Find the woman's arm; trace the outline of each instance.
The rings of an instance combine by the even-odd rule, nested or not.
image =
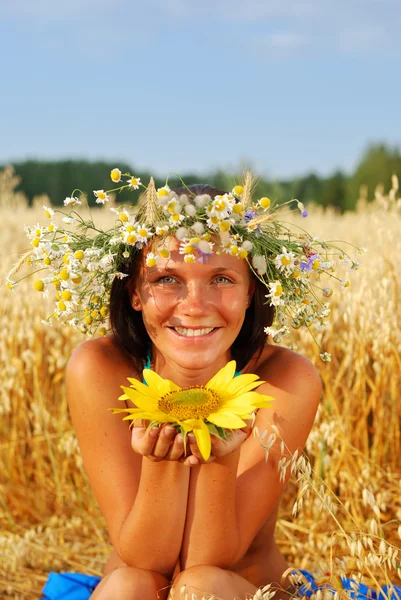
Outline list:
[[[224,568],[230,568],[244,556],[258,531],[275,508],[284,489],[289,476],[289,469],[285,482],[281,481],[277,465],[281,456],[279,439],[270,451],[268,463],[258,439],[251,436],[242,445],[240,449],[211,463],[198,466],[191,469],[188,509],[181,559],[183,569],[198,564],[210,564]],[[271,424],[275,424],[292,454],[297,448],[303,448],[313,423],[321,394],[321,382],[313,366],[309,360],[295,353],[280,349],[274,357],[258,369],[261,379],[269,382],[257,389],[262,394],[273,396],[275,400],[271,409],[260,409],[255,424],[261,432],[266,429],[271,432]]]
[[[180,554],[186,514],[190,469],[177,462],[152,462],[133,451],[131,445],[131,432],[127,423],[106,409],[118,405],[117,397],[121,394],[120,385],[125,383],[128,376],[133,377],[132,370],[109,341],[104,339],[82,343],[73,354],[68,365],[66,375],[68,403],[90,485],[106,521],[113,546],[121,559],[128,565],[158,572],[167,577],[171,576]]]

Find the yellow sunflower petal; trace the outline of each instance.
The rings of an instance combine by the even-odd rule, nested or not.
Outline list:
[[[259,386],[265,382],[259,379],[259,376],[252,374],[243,374],[245,375],[240,375],[232,379],[228,384],[227,388],[225,391],[225,395],[237,396],[253,389]]]
[[[136,379],[132,378],[127,378],[128,380],[131,384],[131,388],[134,389],[139,392],[148,395],[149,393],[149,387],[144,383]]]
[[[168,379],[164,379],[155,372],[149,369],[143,369],[143,376],[148,385],[152,390],[154,394],[158,393],[160,397],[172,391],[177,391],[181,388]]]
[[[245,427],[246,423],[238,416],[234,414],[229,412],[219,411],[220,412],[213,413],[208,416],[208,421],[216,425],[224,428],[233,429]]]
[[[273,397],[261,394],[251,391],[239,396],[231,401],[227,401],[224,405],[224,410],[228,406],[230,406],[230,402],[239,402],[255,408],[266,408],[271,406],[271,402],[275,399]]]
[[[175,421],[171,417],[163,413],[141,411],[134,414],[130,414],[123,418],[123,420],[135,420],[140,419],[152,421],[156,421],[160,423],[170,423]]]
[[[214,377],[207,382],[205,387],[211,389],[218,391],[224,392],[230,381],[233,379],[236,368],[236,361],[229,361],[222,369],[218,371]]]
[[[158,399],[149,394],[142,394],[130,388],[125,387],[121,386],[125,393],[128,399],[138,408],[146,410],[157,409],[158,405]]]
[[[193,431],[197,442],[198,447],[202,456],[204,460],[208,460],[210,456],[211,452],[211,439],[209,430],[206,424],[202,420],[198,419],[194,419]]]

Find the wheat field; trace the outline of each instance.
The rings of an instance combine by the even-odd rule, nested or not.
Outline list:
[[[368,249],[349,289],[334,291],[331,320],[328,328],[319,333],[319,340],[332,355],[332,362],[323,363],[319,357],[319,350],[308,335],[297,332],[297,350],[314,360],[324,383],[324,395],[304,456],[294,457],[289,466],[294,474],[283,498],[277,530],[277,542],[292,566],[312,571],[318,580],[330,581],[342,598],[348,596],[339,583],[339,576],[345,574],[378,588],[391,582],[401,584],[401,465],[400,419],[401,415],[401,304],[400,300],[401,210],[397,179],[393,177],[391,191],[377,189],[375,203],[368,205],[360,198],[357,212],[343,215],[310,207],[307,228],[322,239],[343,239]],[[27,278],[14,293],[4,286],[7,272],[28,246],[22,227],[43,221],[42,204],[50,204],[49,198],[36,198],[33,208],[27,208],[25,197],[14,192],[17,181],[10,167],[0,174],[0,248],[1,252],[0,285],[0,598],[37,599],[49,571],[76,571],[100,575],[111,548],[103,519],[91,495],[68,413],[63,378],[65,365],[74,347],[85,338],[67,326],[46,327],[41,323],[50,311]],[[99,209],[94,221],[101,222],[107,215]]]

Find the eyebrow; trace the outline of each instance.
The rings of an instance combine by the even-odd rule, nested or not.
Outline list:
[[[232,271],[239,272],[234,268],[220,267],[216,267],[211,270],[211,273],[222,272]],[[171,267],[165,266],[167,267],[162,267],[160,270],[171,272],[179,272],[180,270],[179,268]]]

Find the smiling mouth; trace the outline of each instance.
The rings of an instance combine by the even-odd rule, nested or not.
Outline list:
[[[177,333],[182,336],[189,337],[197,337],[204,336],[208,335],[217,329],[217,328],[213,327],[205,328],[193,329],[181,327],[168,327]]]

